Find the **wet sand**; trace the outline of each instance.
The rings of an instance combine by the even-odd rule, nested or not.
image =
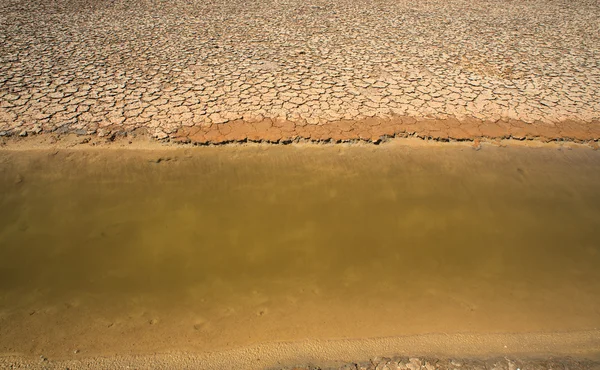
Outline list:
[[[552,145],[539,148],[484,146],[477,150],[468,145],[396,141],[382,145],[252,145],[215,148],[92,149],[6,148],[0,151],[0,344],[1,361],[26,361],[72,367],[127,363],[139,367],[169,367],[169,360],[184,367],[221,368],[262,368],[312,363],[335,364],[372,356],[417,355],[453,356],[552,355],[597,358],[600,351],[600,170],[600,153],[587,148]]]
[[[499,370],[522,368],[533,370],[561,369],[584,370],[597,370],[600,366],[598,354],[598,331],[585,332],[518,334],[428,334],[403,337],[341,340],[307,340],[291,342],[271,342],[223,351],[205,353],[172,351],[162,353],[141,355],[75,356],[59,359],[46,357],[6,356],[0,358],[0,366],[17,368],[86,369],[92,368],[181,369],[289,369],[297,370],[342,369],[372,370],[385,369],[412,370],[416,368],[455,369],[459,368]],[[397,356],[398,353],[418,353],[419,357]],[[381,354],[374,357],[374,353]]]

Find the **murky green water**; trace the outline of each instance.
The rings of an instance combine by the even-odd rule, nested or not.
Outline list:
[[[147,352],[177,348],[211,350],[268,341],[320,338],[372,337],[430,333],[562,331],[597,329],[600,325],[600,153],[584,149],[570,150],[486,147],[479,152],[463,147],[341,147],[201,148],[197,150],[143,151],[4,151],[0,155],[0,352],[69,354],[74,348],[91,353]]]

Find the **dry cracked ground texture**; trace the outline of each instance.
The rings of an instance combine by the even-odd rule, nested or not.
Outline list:
[[[374,140],[403,133],[442,139],[471,139],[479,137],[558,138],[597,142],[600,137],[600,5],[597,0],[335,0],[171,0],[0,0],[0,136],[46,133],[110,136],[143,129],[159,139],[201,143],[252,140],[278,142],[298,139],[346,141],[355,139]]]

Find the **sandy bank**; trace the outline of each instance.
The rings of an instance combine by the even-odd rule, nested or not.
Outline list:
[[[340,340],[311,340],[283,343],[267,343],[225,351],[202,354],[173,352],[139,355],[109,355],[93,357],[73,356],[69,359],[59,358],[17,356],[11,355],[0,357],[0,366],[17,368],[74,369],[107,368],[162,369],[206,369],[214,370],[236,369],[343,368],[375,368],[376,364],[396,363],[387,369],[413,369],[415,359],[398,359],[399,356],[419,357],[423,365],[427,362],[429,368],[442,368],[444,361],[438,359],[455,359],[449,368],[460,368],[461,360],[469,369],[484,365],[486,369],[498,369],[515,368],[520,364],[528,368],[544,369],[553,357],[556,366],[568,364],[570,369],[597,369],[600,364],[592,362],[600,360],[600,331],[584,331],[579,332],[502,334],[428,334],[404,337]],[[567,357],[581,360],[570,360]]]

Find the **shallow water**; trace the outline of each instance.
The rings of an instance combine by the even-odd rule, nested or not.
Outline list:
[[[600,325],[600,153],[586,149],[571,150],[485,147],[481,152],[460,146],[413,147],[390,144],[382,147],[276,147],[201,148],[158,151],[97,150],[47,151],[0,151],[0,352],[70,356],[75,349],[84,354],[139,353],[177,349],[208,351],[262,342],[323,338],[383,337],[430,333],[552,332],[598,329]]]

